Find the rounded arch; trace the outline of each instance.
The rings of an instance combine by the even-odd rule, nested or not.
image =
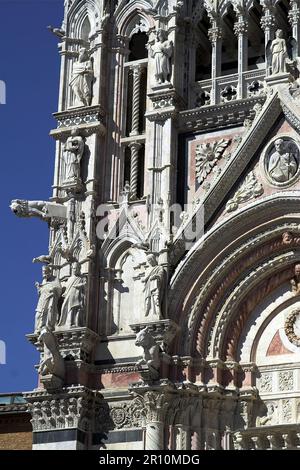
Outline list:
[[[174,352],[187,355],[201,355],[207,357],[209,346],[213,338],[212,330],[214,321],[218,312],[227,311],[224,306],[228,293],[237,301],[238,297],[242,298],[243,291],[235,291],[238,287],[242,289],[243,279],[247,280],[247,276],[253,272],[253,277],[248,286],[249,291],[274,273],[286,270],[291,279],[292,266],[299,258],[298,246],[300,246],[299,227],[300,218],[297,207],[299,203],[299,196],[295,193],[281,193],[255,202],[212,227],[182,261],[172,277],[169,301],[169,310],[171,318],[180,325],[182,333],[174,346]],[[282,235],[287,232],[293,232],[292,241]],[[222,326],[222,319],[215,327],[220,329],[215,334],[216,338]],[[261,275],[259,276],[260,265],[265,265]],[[224,354],[222,341],[218,348]],[[289,214],[286,214],[287,203],[289,208]]]

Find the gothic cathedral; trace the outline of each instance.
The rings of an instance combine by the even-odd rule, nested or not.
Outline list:
[[[50,232],[49,252],[34,259],[41,264],[41,278],[37,284],[37,308],[31,315],[32,332],[27,338],[40,353],[37,388],[25,394],[32,415],[33,449],[186,450],[300,449],[300,0],[65,0],[62,26],[49,28],[58,41],[61,64],[58,111],[54,115],[58,125],[50,132],[56,143],[53,195],[49,201],[12,200],[11,209],[17,217],[37,217],[48,224]]]

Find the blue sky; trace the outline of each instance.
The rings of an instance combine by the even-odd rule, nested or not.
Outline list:
[[[48,228],[46,223],[33,219],[19,219],[12,214],[9,208],[10,200],[16,198],[44,200],[50,198],[54,166],[54,141],[49,136],[49,131],[56,126],[51,114],[57,110],[60,60],[57,48],[57,39],[46,29],[47,25],[61,26],[63,11],[63,0],[0,0],[0,79],[5,81],[7,89],[6,105],[0,105],[0,153],[1,161],[0,208],[1,272],[0,339],[6,343],[7,365],[0,365],[0,392],[8,392],[30,390],[36,387],[37,377],[34,367],[38,360],[38,356],[34,348],[26,339],[24,335],[33,331],[37,295],[34,283],[41,280],[41,265],[32,264],[32,258],[48,252]]]

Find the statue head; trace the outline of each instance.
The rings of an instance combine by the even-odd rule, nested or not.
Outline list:
[[[280,138],[275,141],[275,147],[276,151],[281,152],[284,150],[284,140]]]
[[[89,54],[87,49],[83,47],[79,49],[79,62],[84,62],[89,60]]]
[[[81,266],[79,262],[74,262],[72,265],[72,275],[79,276],[81,273]]]
[[[290,244],[293,240],[293,236],[291,232],[284,232],[282,236],[282,240],[284,244]]]
[[[281,38],[279,39],[283,38],[283,30],[279,29],[276,31],[276,38]]]
[[[146,348],[156,344],[148,326],[137,333],[136,338],[135,345],[137,346]]]
[[[149,254],[146,259],[147,259],[148,264],[153,267],[157,265],[157,263],[156,256],[153,254]]]
[[[73,127],[71,130],[71,137],[74,137],[79,136],[79,131],[78,127]]]
[[[296,264],[294,270],[295,276],[298,280],[300,277],[300,264],[298,264],[300,263]]]
[[[158,41],[163,42],[167,40],[168,35],[166,31],[162,29],[158,29],[157,33],[157,37]]]
[[[51,279],[52,275],[52,270],[50,266],[48,265],[46,265],[42,267],[42,274],[43,280],[46,280],[47,281]]]
[[[12,200],[11,203],[10,208],[15,215],[19,217],[26,217],[28,213],[28,205],[27,201],[16,199],[18,200]]]

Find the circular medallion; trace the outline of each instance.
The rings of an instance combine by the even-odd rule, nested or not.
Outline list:
[[[294,184],[299,176],[300,170],[300,154],[299,147],[295,140],[287,136],[277,136],[268,146],[264,154],[264,172],[269,182],[273,185],[279,187],[285,187]]]

